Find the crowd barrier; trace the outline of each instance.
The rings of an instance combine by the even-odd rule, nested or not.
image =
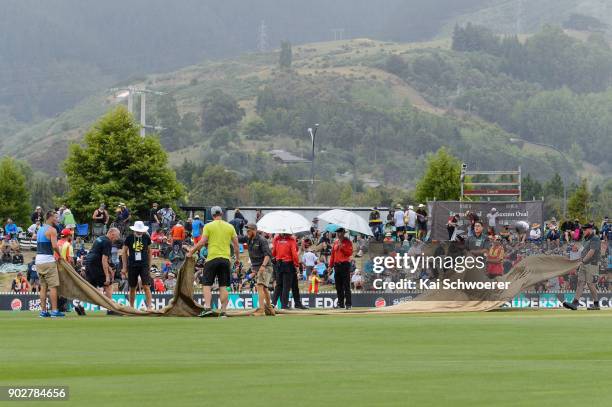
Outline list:
[[[502,308],[518,308],[541,309],[562,308],[562,301],[571,301],[574,297],[573,293],[565,292],[551,292],[547,293],[523,293],[506,303]],[[391,293],[381,292],[360,292],[352,294],[352,301],[353,307],[364,307],[368,308],[390,306],[413,300],[417,293],[406,292],[402,293],[398,292]],[[0,311],[35,311],[40,310],[40,300],[37,294],[0,293]],[[302,304],[312,308],[325,309],[332,309],[337,303],[336,293],[320,293],[315,295],[302,295]],[[229,309],[248,309],[257,307],[258,299],[255,293],[229,294]],[[167,305],[173,294],[165,293],[163,294],[153,294],[153,305],[156,309],[160,309]],[[612,308],[612,293],[600,294],[599,300],[601,308]],[[117,302],[129,305],[127,293],[115,293],[112,298]],[[145,309],[145,294],[138,293],[135,304],[137,308]],[[88,311],[103,311],[101,307],[93,304],[83,303],[84,308]],[[585,294],[581,299],[582,305],[591,305],[593,301],[589,294]],[[202,294],[195,294],[194,298],[197,302],[202,303]],[[218,304],[218,295],[213,294],[213,301]]]

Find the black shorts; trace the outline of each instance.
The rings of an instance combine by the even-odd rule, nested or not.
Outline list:
[[[128,269],[128,283],[131,288],[137,287],[138,283],[138,276],[141,280],[143,285],[151,286],[152,284],[148,265],[144,264],[138,265],[130,265]]]
[[[219,287],[228,287],[230,284],[230,276],[231,272],[230,261],[224,258],[216,258],[205,262],[204,266],[203,275],[203,286],[213,286],[215,278],[217,278]]]
[[[105,286],[106,278],[105,274],[103,270],[99,268],[94,266],[86,265],[86,280],[93,286],[97,288],[103,287]]]

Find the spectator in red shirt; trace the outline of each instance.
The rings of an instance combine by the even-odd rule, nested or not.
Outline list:
[[[16,277],[13,281],[12,283],[11,290],[16,293],[28,293],[30,289],[30,286],[26,278],[24,277],[22,272],[18,272]]]
[[[292,287],[295,279],[297,284],[297,270],[299,266],[298,248],[296,239],[291,235],[285,234],[281,234],[274,237],[272,248],[272,255],[276,260],[276,266],[278,270],[277,276],[279,277],[275,291],[280,292],[281,306],[283,310],[289,308],[289,291]],[[295,299],[297,307],[298,301]]]
[[[155,293],[156,292],[165,292],[166,290],[165,284],[164,283],[161,277],[161,274],[156,274],[154,280],[153,285]]]
[[[182,223],[184,222],[179,222],[171,229],[171,233],[172,243],[173,248],[177,246],[182,249],[183,241],[185,240],[186,236],[186,232],[185,228]]]
[[[334,269],[334,277],[338,300],[337,308],[345,309],[351,309],[352,305],[350,283],[351,263],[353,255],[353,243],[347,238],[345,229],[341,228],[336,231],[337,239],[333,244],[329,267]]]

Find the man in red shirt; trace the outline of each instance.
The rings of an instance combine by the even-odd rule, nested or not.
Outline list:
[[[299,262],[297,242],[293,236],[288,234],[280,234],[273,239],[272,255],[276,260],[276,266],[278,269],[278,274],[279,278],[276,284],[281,286],[280,290],[281,308],[285,309],[289,308],[289,291],[292,287],[293,281],[296,277],[296,271],[299,267]]]
[[[185,228],[183,225],[183,222],[179,221],[171,230],[172,245],[174,247],[178,246],[180,250],[186,237],[186,233]]]
[[[351,265],[353,252],[353,246],[351,241],[347,238],[345,229],[341,228],[336,230],[337,240],[333,243],[329,267],[334,268],[335,284],[338,299],[337,308],[342,308],[351,309],[352,305],[351,295],[350,280]]]

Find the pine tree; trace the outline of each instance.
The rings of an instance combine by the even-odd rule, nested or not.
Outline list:
[[[587,180],[583,178],[581,182],[578,186],[573,192],[568,201],[568,208],[569,216],[574,219],[578,219],[582,222],[586,222],[589,218],[590,198],[591,198],[588,187]]]

